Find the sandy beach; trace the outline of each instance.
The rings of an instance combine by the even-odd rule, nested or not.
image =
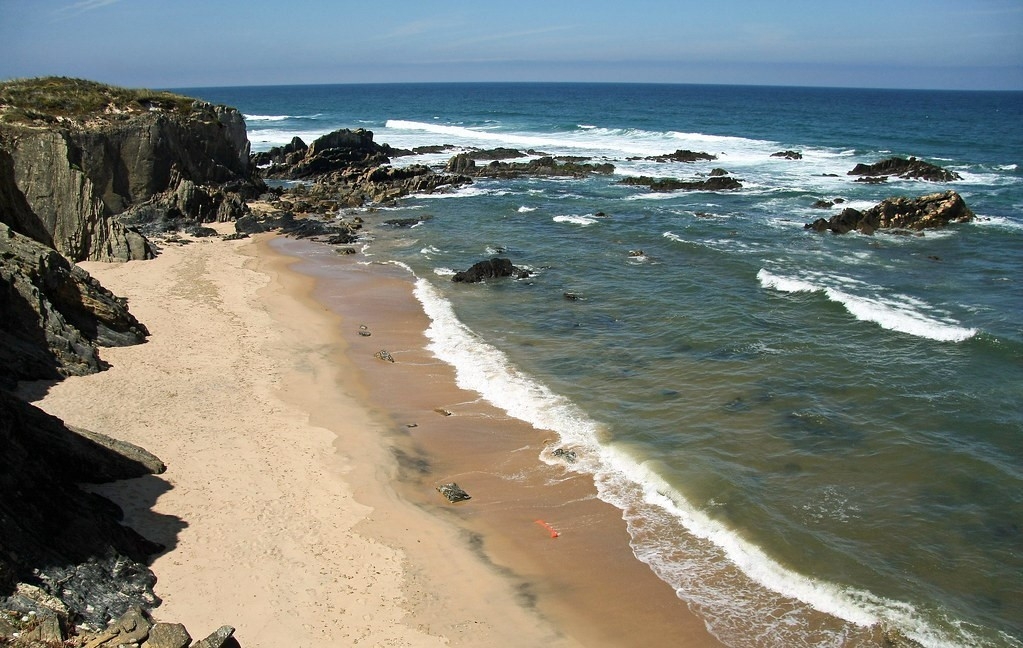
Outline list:
[[[206,239],[166,247],[156,260],[121,264],[81,264],[110,290],[128,298],[131,310],[153,334],[145,345],[101,350],[109,370],[49,386],[26,383],[21,392],[70,424],[99,431],[148,448],[169,466],[165,474],[97,488],[125,509],[125,523],[168,548],[151,562],[162,603],[155,617],[185,624],[197,638],[229,623],[243,646],[391,645],[598,646],[717,645],[698,618],[630,552],[625,526],[616,509],[596,499],[592,480],[537,460],[551,434],[510,418],[456,386],[453,371],[424,350],[427,321],[402,270],[339,258],[329,272],[287,254],[296,243],[266,235],[241,242]],[[454,506],[438,495],[436,485],[454,481],[470,492],[474,499]],[[374,356],[387,349],[394,363]]]

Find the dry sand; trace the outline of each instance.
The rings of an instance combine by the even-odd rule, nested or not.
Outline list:
[[[668,587],[631,556],[623,523],[615,510],[594,498],[592,483],[536,461],[548,434],[507,418],[456,387],[451,370],[423,351],[425,320],[406,279],[354,265],[341,300],[310,277],[288,268],[296,261],[272,249],[269,234],[252,241],[197,240],[185,246],[168,246],[155,261],[82,265],[116,294],[129,297],[130,309],[152,332],[145,345],[101,350],[109,370],[53,385],[36,404],[66,421],[141,445],[168,464],[166,474],[102,486],[99,490],[125,508],[127,524],[169,548],[152,562],[162,603],[155,617],[183,624],[198,638],[228,623],[243,646],[425,646],[444,645],[543,646],[714,645],[714,641]],[[471,506],[452,506],[441,500],[433,487],[451,479],[472,487]],[[544,515],[562,526],[562,536],[553,540],[535,520]],[[371,356],[379,348],[390,348],[399,361],[391,365]],[[39,384],[24,386],[23,394],[44,391]],[[481,422],[492,432],[479,436]],[[358,335],[360,324],[373,336]]]

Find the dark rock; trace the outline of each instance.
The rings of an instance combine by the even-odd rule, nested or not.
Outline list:
[[[156,623],[150,630],[145,644],[145,648],[188,648],[193,640],[184,625],[176,623]]]
[[[885,176],[862,176],[853,181],[855,182],[867,184],[882,184],[887,183],[889,177]]]
[[[192,648],[238,648],[239,644],[233,636],[235,628],[225,625],[220,628],[202,640],[192,645]]]
[[[684,181],[668,178],[653,178],[646,176],[639,176],[622,179],[621,184],[636,186],[644,186],[655,192],[682,191],[728,191],[741,189],[743,183],[731,176],[723,176],[713,177],[700,181]]]
[[[931,194],[916,198],[896,197],[887,199],[864,212],[851,208],[846,208],[829,220],[818,219],[804,228],[821,232],[828,231],[840,234],[855,230],[868,235],[879,229],[898,229],[919,230],[943,227],[951,223],[967,222],[973,219],[974,215],[960,195],[952,190],[947,192]]]
[[[502,160],[520,158],[528,155],[519,150],[501,147],[484,150],[475,150],[464,154],[473,160]]]
[[[432,219],[432,215],[425,215],[421,217],[389,219],[384,221],[384,224],[400,228],[412,227]]]
[[[152,592],[155,579],[143,562],[161,547],[120,524],[120,510],[108,500],[80,489],[78,483],[99,483],[148,475],[163,467],[159,460],[136,447],[129,456],[116,451],[118,443],[97,443],[97,435],[83,436],[66,427],[61,420],[0,390],[0,487],[0,581],[0,593],[13,590],[14,583],[22,582],[37,586],[62,600],[72,617],[84,619],[100,627],[135,604],[155,605],[158,600]]]
[[[784,150],[786,151],[781,151],[771,154],[771,157],[785,158],[791,160],[799,160],[803,157],[801,153],[797,151],[789,150]]]
[[[541,157],[527,162],[511,163],[496,161],[478,168],[470,154],[463,153],[451,158],[447,164],[445,171],[472,177],[481,177],[510,179],[522,177],[546,176],[557,177],[575,177],[579,178],[594,174],[607,175],[614,173],[614,167],[611,163],[597,164],[587,164],[575,162],[560,163],[554,158],[550,156]]]
[[[331,245],[350,244],[359,239],[357,233],[350,225],[343,223],[327,223],[315,218],[296,218],[292,212],[270,212],[261,214],[250,214],[238,219],[235,223],[236,231],[240,234],[254,234],[272,231],[277,231],[283,234],[297,238],[309,238],[320,237]]]
[[[712,177],[718,177],[730,175],[728,171],[722,168],[715,168],[711,170],[709,175]]]
[[[812,208],[821,209],[828,209],[834,206],[835,202],[829,200],[821,199],[814,202],[811,206]]]
[[[457,272],[452,278],[453,282],[476,283],[492,278],[506,277],[525,278],[529,276],[530,272],[515,267],[509,259],[496,257],[492,259],[478,262],[465,271]]]
[[[92,373],[104,367],[96,351],[97,346],[122,346],[142,343],[149,332],[128,311],[126,302],[106,290],[84,270],[68,262],[66,258],[42,244],[13,232],[8,226],[0,224],[0,310],[4,315],[0,320],[0,386],[12,387],[16,380],[56,379],[61,376]]]
[[[395,361],[392,355],[388,351],[384,350],[380,350],[373,355],[382,360],[392,363],[396,362]]]
[[[963,179],[958,174],[944,169],[938,166],[919,160],[914,157],[906,158],[892,157],[877,163],[869,165],[865,164],[857,164],[852,171],[848,171],[848,175],[880,177],[878,176],[896,176],[907,179],[918,179],[937,182],[949,182]]]
[[[294,180],[319,176],[354,167],[369,168],[388,163],[387,149],[373,141],[373,133],[365,129],[340,129],[320,137],[307,147],[299,138],[294,138],[289,145],[272,149],[266,153],[253,156],[252,161],[259,166],[270,165],[262,171],[266,177]]]
[[[575,463],[578,459],[576,451],[572,450],[567,450],[563,448],[558,448],[552,451],[552,456],[557,457],[562,459],[568,463]]]
[[[641,159],[653,161],[668,162],[680,162],[689,163],[699,161],[705,161],[716,160],[717,156],[704,152],[696,152],[684,149],[679,149],[672,153],[655,156],[650,156]]]
[[[471,496],[456,483],[452,482],[438,486],[437,489],[449,502],[454,503],[471,499]]]

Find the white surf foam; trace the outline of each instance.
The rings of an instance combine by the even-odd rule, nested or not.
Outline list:
[[[554,222],[575,224],[584,227],[592,225],[598,222],[596,218],[591,216],[565,215],[557,215],[552,218]]]
[[[952,342],[962,342],[977,334],[977,329],[964,327],[925,303],[909,296],[897,294],[878,296],[882,289],[845,277],[816,274],[808,274],[803,277],[785,276],[761,269],[756,276],[763,287],[789,293],[822,293],[830,300],[841,304],[858,320],[872,322],[883,328],[937,341]],[[853,290],[870,295],[853,294]]]
[[[705,612],[709,629],[735,646],[845,646],[845,633],[808,632],[810,610],[826,612],[859,628],[885,620],[928,646],[957,646],[922,622],[913,606],[797,574],[779,564],[723,523],[698,510],[660,476],[652,462],[640,462],[618,446],[601,441],[606,437],[600,425],[569,401],[515,368],[504,353],[484,341],[458,319],[451,305],[429,281],[416,279],[414,291],[430,321],[427,350],[455,369],[458,387],[476,392],[509,415],[541,429],[557,432],[563,445],[579,450],[578,459],[570,468],[593,475],[600,498],[620,508],[629,526],[634,553],[677,590],[679,597]],[[785,612],[770,625],[768,645],[748,632],[750,618],[764,619],[764,609]],[[693,535],[688,539],[680,534],[680,525]],[[565,466],[543,453],[540,458]]]

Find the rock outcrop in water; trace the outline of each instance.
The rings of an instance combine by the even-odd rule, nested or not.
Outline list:
[[[615,166],[608,163],[598,164],[584,163],[576,161],[567,161],[561,162],[552,156],[545,156],[525,162],[506,162],[495,160],[484,166],[477,166],[473,155],[468,152],[454,156],[447,162],[446,172],[479,178],[496,178],[507,179],[538,176],[581,178],[592,174],[609,175],[614,172]]]
[[[887,199],[863,212],[849,207],[827,220],[822,218],[805,225],[805,229],[812,229],[819,232],[830,231],[837,234],[843,234],[854,230],[866,234],[873,234],[875,230],[890,229],[920,230],[944,227],[952,223],[961,223],[970,221],[975,217],[960,195],[954,191],[935,193],[916,198],[896,197]]]
[[[472,182],[467,176],[440,174],[425,165],[411,165],[399,168],[388,166],[391,155],[411,153],[373,142],[373,132],[363,129],[342,129],[320,137],[307,147],[297,136],[285,147],[276,147],[267,152],[254,155],[252,159],[266,177],[293,180],[311,180],[311,183],[288,191],[289,195],[298,196],[306,203],[324,207],[313,210],[321,213],[349,207],[359,207],[369,203],[387,203],[415,193],[432,193]]]
[[[917,179],[938,182],[950,182],[963,179],[957,173],[949,171],[933,164],[925,162],[914,157],[907,158],[893,157],[873,164],[858,164],[847,174],[877,180],[890,176],[894,176],[906,179]]]
[[[75,79],[49,78],[0,83],[0,183],[1,219],[13,229],[46,244],[72,260],[123,260],[151,258],[153,250],[144,235],[193,223],[232,220],[245,212],[244,199],[256,196],[264,189],[262,181],[253,175],[244,120],[237,110],[167,93],[128,90]]]
[[[626,185],[646,187],[655,192],[686,191],[731,191],[741,189],[743,185],[740,180],[725,174],[718,173],[704,180],[685,181],[672,178],[654,178],[646,176],[630,177],[623,179],[620,183]]]
[[[469,283],[478,283],[492,278],[513,277],[520,279],[529,277],[531,272],[515,267],[508,258],[495,257],[495,258],[478,262],[465,271],[457,272],[452,278],[452,282]]]

